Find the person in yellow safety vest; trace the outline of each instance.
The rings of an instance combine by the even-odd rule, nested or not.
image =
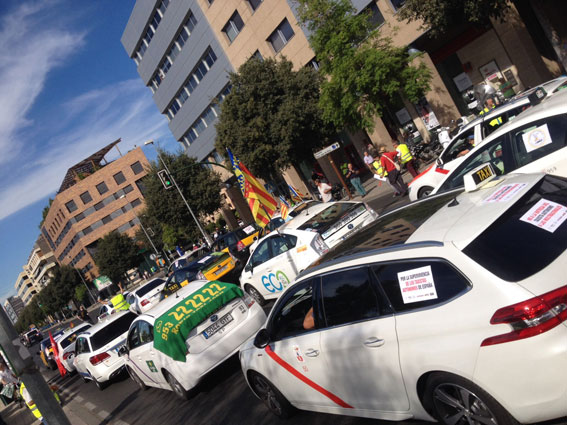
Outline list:
[[[388,172],[383,168],[381,163],[378,157],[378,159],[374,158],[374,162],[372,164],[373,168],[375,169],[373,177],[380,181],[386,181],[393,191],[396,192],[396,190],[390,183],[387,177],[388,176]]]
[[[480,111],[479,115],[483,115],[490,112],[492,108],[493,109],[497,107],[496,106],[492,98],[488,98],[485,103],[485,104],[484,110]],[[489,125],[493,127],[496,127],[502,124],[502,118],[503,117],[499,116],[489,121]]]
[[[22,398],[35,417],[44,423],[42,415],[36,405],[31,396],[27,390],[23,382],[22,382],[20,386],[20,390],[19,391]],[[52,390],[53,394],[59,404],[61,404],[60,398],[56,391]]]
[[[130,305],[126,300],[123,294],[123,289],[121,284],[119,282],[120,293],[111,298],[110,302],[115,310],[117,311],[124,310],[128,310],[130,306]]]
[[[413,177],[417,177],[418,173],[415,168],[415,162],[410,150],[405,143],[400,143],[396,140],[393,140],[393,145],[394,149],[399,153],[397,155],[400,159],[400,163],[405,166],[412,176]]]

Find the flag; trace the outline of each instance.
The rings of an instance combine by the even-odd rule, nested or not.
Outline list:
[[[292,201],[295,202],[302,202],[304,198],[307,198],[307,196],[298,191],[294,186],[288,184],[289,189],[291,196]]]
[[[63,378],[66,375],[67,371],[61,362],[58,352],[57,345],[51,333],[51,331],[49,331],[50,342],[51,342],[54,357],[58,367],[60,373]]]
[[[280,196],[279,198],[281,202],[280,208],[280,212],[282,219],[287,220],[288,215],[290,206],[283,196]]]
[[[229,158],[233,167],[234,173],[239,183],[240,188],[249,205],[256,223],[261,227],[265,227],[275,212],[277,207],[277,202],[262,185],[240,161],[237,157],[233,156],[231,150],[227,149]]]

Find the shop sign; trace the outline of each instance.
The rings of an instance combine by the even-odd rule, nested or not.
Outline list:
[[[98,291],[100,291],[108,287],[112,284],[112,281],[106,276],[99,276],[93,280],[93,284],[94,284]]]
[[[427,130],[431,130],[439,126],[439,122],[437,118],[430,105],[424,96],[418,103],[414,104],[417,111],[420,117],[426,126]]]
[[[338,149],[339,149],[340,145],[338,142],[337,142],[315,153],[314,154],[315,159],[317,159],[321,158]]]
[[[462,92],[466,90],[473,85],[471,80],[467,73],[464,72],[460,74],[453,78],[453,80],[459,92]]]
[[[493,80],[501,78],[501,74],[497,64],[496,61],[492,61],[480,67],[479,70],[484,79],[488,82],[490,82]]]
[[[405,107],[395,113],[398,120],[401,125],[402,125],[408,122],[409,121],[411,121],[411,117],[409,113]]]

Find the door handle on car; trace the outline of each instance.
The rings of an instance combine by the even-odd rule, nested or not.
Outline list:
[[[364,343],[365,346],[370,347],[379,347],[385,344],[385,340],[384,339],[380,339],[376,337],[369,337]]]
[[[319,354],[319,350],[311,349],[305,352],[305,355],[309,357],[317,357]]]

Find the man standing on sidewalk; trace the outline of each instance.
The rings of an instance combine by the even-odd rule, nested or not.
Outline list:
[[[417,177],[418,173],[415,168],[415,160],[411,152],[406,143],[400,143],[399,144],[397,140],[393,140],[393,148],[397,151],[397,155],[399,159],[402,166],[405,166],[412,176],[413,177]]]
[[[393,196],[404,196],[408,194],[408,188],[402,178],[400,171],[400,166],[396,162],[397,155],[397,151],[390,152],[386,152],[385,147],[381,147],[379,151],[380,162],[382,166],[388,174],[388,178],[390,183],[394,188],[397,192]]]

